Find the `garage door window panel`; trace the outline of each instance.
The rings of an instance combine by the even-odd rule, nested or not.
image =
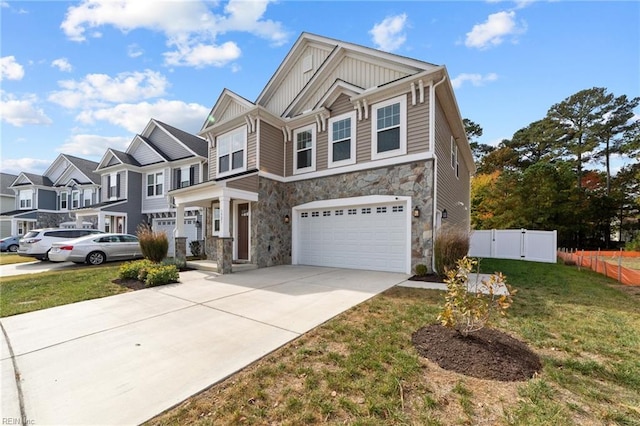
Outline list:
[[[315,171],[315,160],[316,136],[315,125],[311,125],[294,131],[294,174]]]
[[[406,154],[406,96],[401,96],[373,105],[372,120],[372,159],[379,159]]]

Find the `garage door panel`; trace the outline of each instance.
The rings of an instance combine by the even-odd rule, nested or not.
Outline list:
[[[405,207],[402,203],[381,205],[352,206],[336,209],[317,209],[298,212],[297,240],[299,257],[296,263],[312,265],[405,272],[408,258],[408,222]]]

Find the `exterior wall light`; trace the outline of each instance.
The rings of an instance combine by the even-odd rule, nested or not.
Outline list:
[[[418,218],[420,217],[420,211],[418,207],[416,206],[413,210],[413,217]]]
[[[284,223],[287,224],[290,222],[290,217],[288,214],[284,216]]]
[[[202,225],[200,221],[198,220],[196,220],[195,225],[196,228],[201,228]]]
[[[445,208],[442,212],[441,218],[443,219],[447,219],[448,217],[448,213],[446,209]]]

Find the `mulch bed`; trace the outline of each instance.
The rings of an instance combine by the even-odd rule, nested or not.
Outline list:
[[[138,280],[128,279],[113,279],[112,282],[119,285],[126,287],[133,290],[139,290],[147,288],[144,282]]]
[[[477,378],[502,381],[524,381],[531,378],[542,369],[541,359],[522,342],[500,331],[486,327],[465,337],[453,329],[438,324],[434,324],[422,328],[413,333],[412,341],[420,355],[438,364],[441,368]]]
[[[436,274],[428,274],[426,275],[421,275],[423,276],[414,275],[407,280],[412,281],[418,281],[429,282],[444,283],[443,278]]]

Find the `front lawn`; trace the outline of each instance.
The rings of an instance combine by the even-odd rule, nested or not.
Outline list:
[[[65,271],[55,271],[11,277],[0,277],[0,317],[8,316],[52,307],[122,293],[130,290],[122,286],[112,283],[113,279],[117,278],[119,264],[106,266],[78,268]]]
[[[21,256],[14,253],[4,252],[0,252],[0,266],[5,265],[23,263],[32,262],[36,260],[34,258]]]
[[[593,272],[562,265],[500,260],[481,260],[483,272],[502,271],[518,291],[507,319],[500,322],[497,327],[524,341],[542,357],[544,366],[540,376],[523,382],[501,382],[477,379],[445,370],[419,356],[411,342],[411,334],[420,327],[433,322],[443,301],[443,292],[396,287],[346,312],[227,379],[152,420],[148,424],[236,424],[251,425],[274,424],[392,424],[449,425],[456,424],[575,425],[592,424],[640,425],[640,296],[622,292],[614,281]]]

